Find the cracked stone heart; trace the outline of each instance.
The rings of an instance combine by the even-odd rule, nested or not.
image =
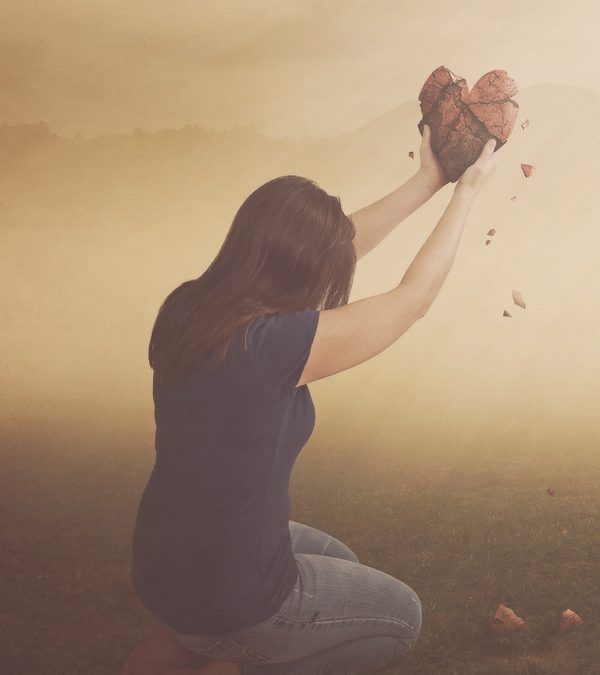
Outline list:
[[[511,98],[519,92],[514,81],[504,70],[494,70],[483,75],[469,91],[465,79],[457,76],[444,66],[439,66],[428,78],[422,88],[419,97],[422,118],[418,125],[419,132],[423,135],[424,124],[429,125],[431,132],[431,148],[440,161],[450,182],[456,182],[467,168],[478,158],[486,142],[491,138],[496,138],[496,149],[500,148],[508,139],[516,122],[519,105]]]

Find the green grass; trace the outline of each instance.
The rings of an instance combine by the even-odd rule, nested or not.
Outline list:
[[[298,459],[292,482],[293,519],[318,527],[350,545],[363,563],[398,577],[416,590],[423,603],[423,629],[418,644],[397,667],[382,672],[422,674],[600,674],[600,520],[600,459],[580,457],[573,451],[561,457],[454,457],[450,447],[442,457],[379,456],[359,450],[311,446]],[[115,675],[131,649],[157,625],[135,596],[129,574],[131,535],[137,504],[152,465],[152,450],[112,449],[102,452],[63,450],[55,442],[33,451],[11,448],[4,451],[2,471],[2,597],[0,605],[0,673],[8,675]],[[486,620],[503,601],[528,623],[530,630],[498,639],[486,635]],[[585,621],[560,638],[554,633],[561,610],[570,607]],[[545,491],[549,484],[557,490],[553,498]]]

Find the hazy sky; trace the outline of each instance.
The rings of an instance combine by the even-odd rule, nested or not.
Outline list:
[[[127,132],[137,127],[151,131],[197,123],[212,129],[249,124],[272,136],[334,135],[358,126],[417,96],[427,74],[443,64],[472,83],[485,72],[498,67],[509,71],[521,88],[546,81],[600,90],[600,48],[596,28],[600,23],[600,4],[595,0],[552,1],[548,0],[349,0],[211,0],[178,0],[155,3],[130,0],[6,0],[0,10],[0,73],[3,89],[0,123],[47,121],[58,134],[88,136],[109,132]]]

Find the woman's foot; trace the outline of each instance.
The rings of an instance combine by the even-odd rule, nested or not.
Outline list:
[[[238,663],[226,661],[212,660],[201,668],[184,668],[199,658],[199,654],[182,647],[175,639],[171,630],[165,627],[160,627],[134,649],[129,656],[122,670],[120,675],[240,675],[241,671]]]

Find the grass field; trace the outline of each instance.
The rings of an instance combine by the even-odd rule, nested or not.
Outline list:
[[[328,532],[353,548],[363,564],[376,567],[405,581],[416,590],[423,602],[423,625],[420,641],[401,666],[384,672],[431,674],[511,673],[600,674],[600,458],[579,456],[576,449],[538,461],[530,455],[519,457],[454,456],[450,447],[442,458],[402,456],[382,461],[356,448],[312,448],[298,459],[292,480],[292,518]],[[4,675],[115,675],[131,649],[157,625],[137,599],[129,576],[131,531],[138,501],[153,463],[153,453],[146,448],[63,449],[55,439],[33,451],[8,446],[2,454],[2,600],[0,610],[0,672]],[[530,630],[497,639],[486,634],[486,620],[502,601],[526,621]],[[560,612],[568,607],[583,617],[583,623],[560,637],[555,634]]]

